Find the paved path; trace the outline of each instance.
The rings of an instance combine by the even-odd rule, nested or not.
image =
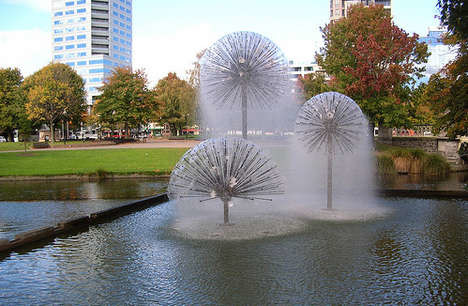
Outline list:
[[[28,152],[50,151],[57,150],[82,150],[105,149],[111,149],[134,148],[190,148],[195,146],[200,143],[200,141],[192,140],[154,140],[154,141],[131,143],[117,144],[105,145],[68,147],[51,148],[39,149],[28,149]],[[16,150],[12,151],[0,151],[0,153],[19,152],[24,152],[24,150]]]

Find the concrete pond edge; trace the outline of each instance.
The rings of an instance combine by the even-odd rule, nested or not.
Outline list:
[[[49,226],[16,234],[13,240],[4,239],[0,239],[0,254],[4,252],[10,252],[18,249],[27,247],[44,240],[49,240],[65,234],[75,232],[90,226],[108,222],[125,215],[167,202],[168,198],[166,193],[161,194],[135,201],[122,206],[117,207],[94,213],[84,216],[57,223],[55,226]]]

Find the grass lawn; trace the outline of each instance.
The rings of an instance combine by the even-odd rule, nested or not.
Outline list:
[[[9,151],[24,150],[24,143],[22,142],[3,142],[1,143],[0,144],[0,151]],[[26,144],[28,149],[30,148],[32,144],[31,142],[27,142]]]
[[[118,174],[144,173],[147,174],[169,174],[177,162],[188,148],[155,148],[153,149],[116,149],[49,151],[20,153],[16,152],[4,153],[0,154],[0,176],[53,176],[51,175],[90,174],[100,172],[106,172]]]

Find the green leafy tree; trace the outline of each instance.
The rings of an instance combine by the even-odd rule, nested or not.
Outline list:
[[[19,69],[15,68],[6,68],[4,69],[0,69],[0,132],[6,135],[9,141],[13,141],[13,131],[19,127],[20,123],[25,118],[25,104],[26,100],[23,92],[21,86],[23,78]]]
[[[446,37],[445,42],[458,47],[458,53],[456,58],[445,66],[440,72],[431,76],[424,95],[426,101],[435,115],[435,123],[433,127],[435,133],[445,130],[448,136],[453,138],[457,135],[468,135],[468,13],[467,15],[468,5],[462,0],[439,0],[438,5],[441,12],[441,23],[448,27],[450,34]]]
[[[437,5],[440,11],[440,17],[441,23],[447,27],[451,34],[455,34],[462,40],[468,40],[468,5],[466,0],[438,0]]]
[[[23,86],[28,98],[26,105],[26,109],[30,119],[47,123],[51,131],[51,140],[55,142],[55,126],[59,121],[80,120],[84,117],[87,108],[85,96],[84,81],[72,68],[65,64],[57,63],[51,63],[24,80]]]
[[[195,104],[196,96],[196,90],[187,82],[178,78],[175,73],[169,73],[168,75],[159,81],[154,90],[157,101],[160,107],[160,116],[162,123],[168,123],[171,129],[171,134],[176,134],[180,133],[183,127],[193,124],[195,115],[196,103]]]
[[[142,125],[148,123],[150,119],[154,117],[155,112],[157,108],[152,92],[148,89],[148,81],[144,71],[140,70],[132,71],[130,67],[117,67],[104,81],[104,85],[99,89],[102,93],[94,106],[94,112],[96,116],[96,121],[104,126],[115,128],[124,128],[128,136],[129,128],[138,128]]]
[[[314,96],[324,92],[330,91],[330,88],[327,83],[324,73],[319,72],[315,72],[310,74],[306,74],[304,77],[300,76],[298,78],[298,86],[304,97],[306,101]]]
[[[410,126],[409,114],[411,106],[408,102],[416,79],[421,77],[424,70],[423,63],[427,62],[428,53],[426,44],[418,43],[416,33],[411,36],[402,29],[395,25],[389,13],[380,5],[365,7],[361,5],[355,5],[350,10],[347,17],[327,25],[321,29],[324,40],[324,47],[316,56],[318,63],[331,78],[330,84],[334,90],[344,93],[354,99],[359,105],[368,118],[372,127],[376,124],[389,127]]]

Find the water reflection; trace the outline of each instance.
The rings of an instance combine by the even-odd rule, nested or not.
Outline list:
[[[382,188],[389,189],[399,189],[422,190],[466,190],[465,187],[468,183],[468,172],[459,172],[457,173],[450,173],[448,177],[444,179],[432,176],[412,175],[390,175],[379,177],[379,184]]]
[[[62,201],[69,200],[100,199],[131,199],[145,197],[161,192],[167,187],[167,179],[156,178],[152,179],[111,179],[99,181],[58,180],[24,181],[4,181],[0,182],[0,201],[29,201],[52,200]]]
[[[185,240],[172,235],[168,225],[173,217],[171,202],[118,219],[111,223],[103,224],[71,237],[58,239],[52,244],[25,254],[13,253],[0,262],[0,293],[5,303],[28,303],[32,301],[40,303],[66,303],[119,304],[123,302],[131,304],[377,304],[385,303],[402,304],[466,304],[464,275],[468,273],[465,256],[468,251],[466,237],[468,210],[466,202],[451,200],[380,199],[385,206],[396,211],[385,219],[366,222],[334,222],[312,221],[305,232],[286,236],[248,241],[205,241]]]
[[[163,192],[167,185],[167,180],[161,179],[120,179],[118,180],[106,180],[97,182],[81,181],[30,181],[0,182],[0,239],[11,239],[18,233],[42,227],[55,225],[56,223],[125,204],[136,199],[153,195]]]

